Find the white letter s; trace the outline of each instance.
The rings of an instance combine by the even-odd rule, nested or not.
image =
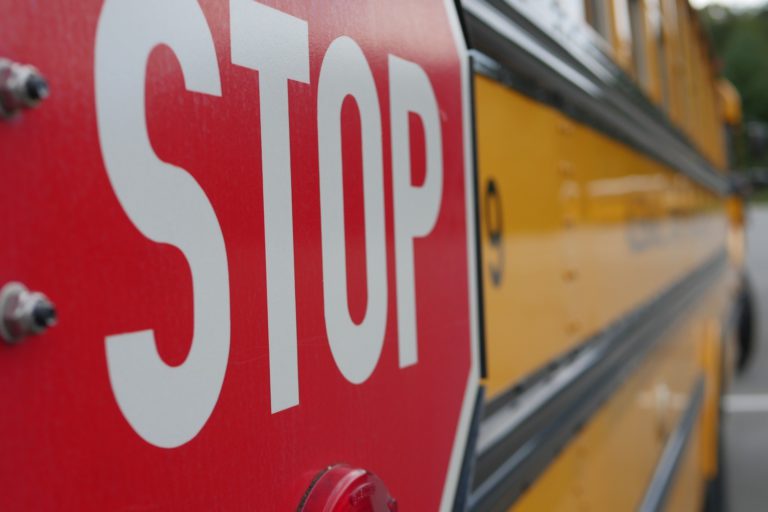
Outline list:
[[[194,438],[207,421],[218,399],[226,370],[230,341],[229,281],[225,243],[214,210],[200,185],[184,170],[158,159],[150,145],[145,116],[145,84],[147,60],[152,49],[161,43],[169,46],[178,58],[188,90],[216,96],[221,96],[220,78],[213,40],[203,13],[195,0],[106,0],[100,16],[96,37],[95,60],[95,92],[99,139],[108,176],[118,200],[132,223],[149,239],[177,247],[188,260],[192,277],[194,312],[194,332],[189,353],[183,364],[173,368],[164,363],[158,354],[152,329],[106,336],[106,354],[110,381],[118,404],[127,421],[142,438],[153,445],[169,448],[180,446]]]

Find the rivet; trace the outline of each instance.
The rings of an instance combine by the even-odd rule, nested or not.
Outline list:
[[[577,279],[578,275],[578,274],[577,270],[573,269],[566,269],[563,273],[563,279],[566,281],[573,281]]]
[[[571,177],[573,174],[573,165],[571,162],[563,160],[558,163],[558,169],[561,175],[565,177]]]
[[[572,335],[578,333],[581,329],[580,323],[577,321],[569,321],[566,325],[566,333],[570,335]]]

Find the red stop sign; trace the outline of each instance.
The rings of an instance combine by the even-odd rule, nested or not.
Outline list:
[[[316,476],[335,463],[366,469],[396,498],[401,510],[449,509],[455,493],[478,383],[476,296],[467,57],[453,1],[257,2],[250,0],[127,0],[50,2],[7,5],[0,23],[0,57],[35,65],[50,82],[51,95],[40,107],[0,122],[3,163],[0,212],[6,242],[0,252],[0,286],[15,281],[45,293],[57,306],[60,324],[42,335],[0,347],[2,399],[0,478],[8,484],[0,500],[3,510],[82,509],[107,510],[296,510]]]

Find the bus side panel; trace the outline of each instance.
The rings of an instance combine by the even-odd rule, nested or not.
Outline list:
[[[539,370],[661,293],[724,247],[726,222],[722,200],[672,169],[536,100],[483,76],[476,77],[477,150],[479,182],[480,227],[488,375],[486,383],[489,399],[493,400],[528,375]]]
[[[726,309],[728,294],[734,283],[735,273],[727,269],[688,312],[660,338],[656,346],[592,418],[572,439],[548,468],[521,497],[511,510],[520,511],[553,510],[634,510],[644,501],[662,461],[662,457],[674,436],[680,433],[681,424],[693,401],[698,381],[702,382],[705,388],[714,384],[702,367],[705,361],[701,356],[708,342],[708,325]],[[713,428],[712,422],[718,420],[705,412],[719,404],[719,397],[704,393],[704,399],[693,412],[696,416],[691,431],[687,433],[684,449],[669,484],[665,501],[667,510],[698,510],[702,502],[704,485],[712,478],[707,458],[712,457],[716,444],[712,439],[706,439],[705,432]]]

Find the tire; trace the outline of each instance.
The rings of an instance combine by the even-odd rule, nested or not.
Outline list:
[[[748,366],[753,354],[755,347],[755,336],[756,330],[754,310],[754,295],[748,278],[745,276],[743,279],[742,289],[738,299],[740,303],[737,330],[739,349],[737,364],[737,368],[739,372],[743,372]]]

